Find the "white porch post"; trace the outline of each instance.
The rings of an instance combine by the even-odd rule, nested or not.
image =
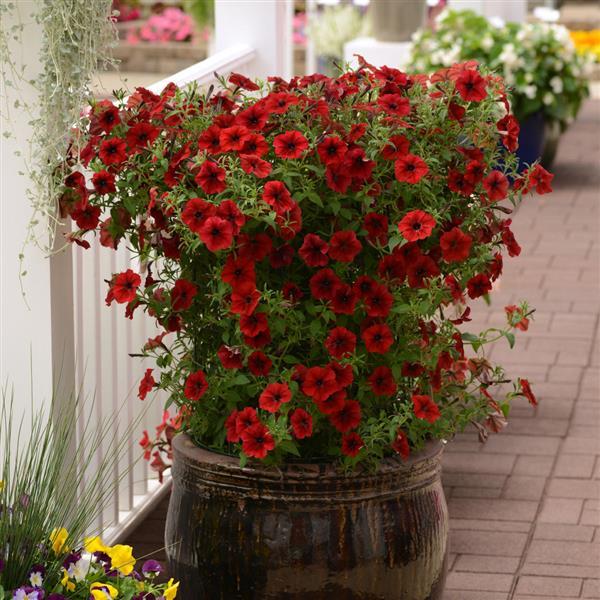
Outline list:
[[[256,50],[256,57],[243,71],[243,75],[263,78],[272,75],[290,79],[292,73],[292,27],[293,5],[292,0],[215,0],[215,51],[218,52],[240,43],[247,44]]]

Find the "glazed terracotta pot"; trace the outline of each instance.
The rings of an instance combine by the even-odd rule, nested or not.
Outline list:
[[[278,469],[256,466],[240,468],[238,459],[199,448],[183,433],[174,439],[173,486],[166,526],[166,543],[170,575],[181,581],[179,599],[193,600],[441,600],[446,568],[448,519],[446,503],[440,479],[441,444],[433,443],[404,463],[398,458],[388,458],[375,472],[361,471],[345,476],[328,464],[297,464]]]

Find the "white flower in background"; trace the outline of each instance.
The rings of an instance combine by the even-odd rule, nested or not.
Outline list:
[[[443,43],[448,45],[452,44],[454,37],[452,33],[449,32],[444,35],[443,35],[441,39]]]
[[[30,576],[30,580],[31,586],[40,588],[43,584],[43,577],[41,572],[39,571],[33,571]]]
[[[571,40],[569,32],[567,28],[561,25],[551,25],[553,35],[557,40],[565,45],[569,45],[572,44],[572,40]]]
[[[523,88],[524,93],[529,99],[533,99],[536,97],[537,91],[537,86],[533,85],[528,85]]]
[[[445,9],[437,16],[436,20],[436,23],[440,24],[444,23],[445,19],[446,21],[450,15],[451,14],[449,9]]]
[[[499,58],[500,63],[504,65],[505,69],[512,70],[522,66],[523,61],[518,55],[513,44],[509,43],[504,46]]]
[[[91,555],[84,554],[78,561],[70,565],[68,571],[69,576],[73,578],[77,581],[83,581],[88,574],[90,568],[91,562]]]
[[[445,63],[445,58],[446,54],[445,51],[440,49],[430,54],[430,59],[433,65],[437,65],[439,64],[444,65]]]
[[[422,40],[424,31],[422,30],[416,30],[411,36],[411,41],[414,43],[418,43]]]
[[[556,76],[554,76],[549,82],[552,89],[555,94],[561,94],[563,90],[563,81],[560,77]]]
[[[560,71],[562,70],[564,65],[563,61],[557,59],[557,60],[554,61],[553,66],[556,71]]]
[[[482,48],[486,51],[488,51],[492,48],[494,44],[494,40],[493,39],[490,35],[487,35],[482,38],[480,43]]]
[[[526,83],[530,83],[532,82],[534,78],[532,73],[531,72],[527,72],[525,75],[525,81]]]
[[[502,29],[505,25],[505,21],[501,18],[496,16],[489,19],[490,24],[495,28],[498,29]]]
[[[544,104],[548,106],[551,105],[554,101],[554,95],[550,92],[546,92],[544,95],[542,100]]]

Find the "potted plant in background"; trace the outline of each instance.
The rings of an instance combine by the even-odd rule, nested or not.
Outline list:
[[[476,60],[501,74],[511,89],[512,110],[521,124],[518,153],[522,165],[529,164],[543,156],[542,162],[549,168],[554,158],[560,135],[577,115],[583,100],[589,93],[587,79],[591,65],[591,56],[576,53],[567,29],[562,26],[545,23],[511,23],[493,22],[471,11],[446,10],[439,16],[435,31],[419,30],[413,37],[411,65],[418,72],[424,71],[431,72],[460,60]]]
[[[140,255],[142,273],[129,269],[108,277],[107,303],[123,304],[127,316],[140,309],[157,321],[159,334],[147,343],[143,353],[156,358],[157,370],[148,369],[138,391],[143,400],[152,389],[164,389],[177,416],[159,428],[173,443],[173,489],[166,532],[172,575],[180,579],[183,598],[378,598],[441,598],[446,566],[448,519],[439,473],[442,442],[473,423],[482,435],[503,428],[512,397],[535,399],[526,379],[517,379],[510,392],[495,396],[495,386],[508,383],[501,367],[490,364],[482,352],[487,343],[503,337],[512,345],[514,328],[523,328],[531,312],[525,304],[509,307],[506,328],[466,334],[470,301],[488,295],[502,270],[502,249],[516,257],[521,251],[510,229],[510,211],[528,191],[549,192],[552,176],[537,164],[517,177],[513,155],[520,127],[510,112],[503,81],[469,64],[457,64],[430,77],[362,64],[334,79],[319,75],[257,84],[235,73],[216,90],[166,88],[160,96],[140,88],[113,104],[95,102],[90,109],[87,146],[73,160],[61,203],[78,227],[70,239],[85,247],[91,233],[110,249],[125,242]],[[142,441],[149,457],[153,441]]]

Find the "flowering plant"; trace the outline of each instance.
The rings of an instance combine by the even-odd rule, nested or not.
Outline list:
[[[524,193],[549,193],[552,176],[537,164],[516,175],[517,120],[509,113],[503,81],[467,62],[429,76],[409,76],[393,68],[376,68],[361,60],[360,68],[332,79],[318,74],[284,81],[276,77],[261,85],[233,73],[218,91],[167,87],[160,96],[139,87],[131,97],[91,105],[87,146],[73,162],[60,204],[78,226],[70,240],[88,248],[87,236],[95,231],[101,244],[112,249],[125,242],[138,253],[144,267],[113,274],[108,281],[107,303],[123,304],[127,316],[140,309],[156,320],[161,332],[146,343],[144,354],[155,357],[160,376],[149,368],[138,388],[141,400],[155,387],[167,391],[178,412],[177,421],[200,445],[273,463],[293,459],[342,459],[348,467],[365,458],[374,462],[394,450],[404,456],[431,438],[448,438],[470,423],[495,431],[501,428],[512,397],[524,396],[535,402],[527,381],[520,378],[505,398],[491,396],[496,385],[507,383],[502,369],[489,363],[483,354],[485,344],[503,337],[513,344],[512,330],[523,325],[531,312],[525,303],[511,308],[506,328],[464,334],[459,327],[470,320],[468,302],[488,295],[502,270],[502,248],[515,257],[520,251],[507,218]]]
[[[414,34],[411,55],[411,63],[415,70],[430,72],[459,60],[476,60],[501,73],[511,89],[512,110],[519,121],[538,111],[542,111],[547,121],[559,123],[563,130],[576,116],[583,100],[589,93],[587,78],[591,63],[589,57],[577,53],[566,27],[545,23],[504,23],[491,21],[469,10],[458,11],[446,10],[438,18],[436,31],[420,30]]]
[[[595,62],[600,62],[600,29],[595,29],[591,30],[587,30],[569,31],[577,52],[584,55],[591,54],[594,58]]]
[[[82,548],[75,550],[69,548],[69,534],[65,528],[54,529],[47,541],[37,544],[38,560],[30,569],[25,582],[15,589],[4,589],[2,585],[2,575],[5,565],[0,557],[0,600],[112,600],[116,598],[129,598],[133,600],[172,600],[176,597],[179,584],[170,579],[167,584],[160,584],[155,580],[164,568],[156,560],[146,560],[139,571],[135,570],[136,560],[133,556],[131,546],[119,544],[112,546],[106,546],[98,536],[87,538]]]
[[[194,32],[194,25],[193,18],[177,7],[167,7],[161,13],[151,15],[146,22],[137,29],[131,29],[128,34],[127,41],[131,43],[144,42],[160,43],[173,42],[188,42],[193,38]]]

